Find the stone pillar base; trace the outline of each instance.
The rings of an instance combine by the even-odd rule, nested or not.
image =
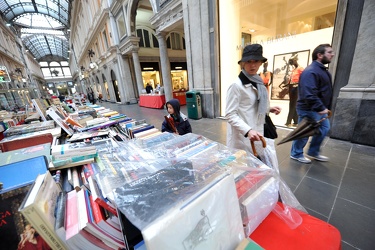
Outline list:
[[[375,102],[374,95],[375,89],[368,88],[364,89],[346,89],[344,88],[338,98],[332,121],[330,136],[333,138],[350,141],[356,143],[366,145],[375,146],[375,108],[374,110]]]

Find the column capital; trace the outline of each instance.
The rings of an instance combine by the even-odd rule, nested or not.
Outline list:
[[[158,30],[156,30],[156,35],[158,39],[165,39],[167,32]]]
[[[122,55],[128,54],[132,52],[138,52],[139,48],[139,44],[140,38],[135,36],[130,36],[126,38],[125,42],[121,45],[119,49]]]

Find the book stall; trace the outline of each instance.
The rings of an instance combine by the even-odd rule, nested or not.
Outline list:
[[[340,249],[339,231],[321,220],[310,223],[320,226],[312,229],[307,222],[316,218],[309,216],[280,176],[277,167],[241,150],[231,149],[219,143],[193,133],[181,136],[161,131],[145,120],[137,120],[99,105],[71,103],[60,103],[47,107],[38,101],[32,101],[42,121],[11,127],[4,131],[5,138],[0,141],[1,152],[0,157],[0,249],[26,249],[32,243],[39,249],[198,249],[280,249],[280,243],[286,240],[291,247],[293,239],[285,240],[293,231],[294,237],[313,242],[316,247],[330,245],[330,249]],[[311,237],[311,231],[315,231],[314,237],[331,239],[320,241]]]

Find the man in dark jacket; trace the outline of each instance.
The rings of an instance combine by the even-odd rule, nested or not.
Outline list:
[[[327,116],[328,112],[331,107],[332,97],[332,79],[330,74],[324,64],[330,63],[334,55],[332,48],[329,44],[321,44],[313,50],[312,57],[313,61],[302,73],[300,77],[297,106],[297,110],[299,122],[305,117],[317,121]],[[320,148],[323,141],[330,129],[330,123],[328,119],[325,119],[319,127],[320,133],[313,136],[307,153],[307,158],[303,155],[303,150],[309,138],[298,139],[293,141],[292,145],[290,158],[303,163],[311,163],[311,159],[314,159],[320,161],[328,161],[329,158],[320,154]]]

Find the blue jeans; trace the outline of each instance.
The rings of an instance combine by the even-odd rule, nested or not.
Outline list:
[[[323,141],[328,133],[330,129],[330,123],[328,119],[323,120],[319,128],[320,133],[316,135],[312,136],[312,138],[307,154],[313,156],[318,156],[320,152],[320,148]],[[309,138],[301,138],[303,139],[298,139],[293,141],[291,151],[291,156],[297,158],[304,157],[303,150]],[[313,119],[317,121],[327,116],[326,114],[322,115],[321,115],[317,112],[313,111],[309,111],[297,109],[298,117],[298,122],[300,123],[303,118],[306,117]]]

